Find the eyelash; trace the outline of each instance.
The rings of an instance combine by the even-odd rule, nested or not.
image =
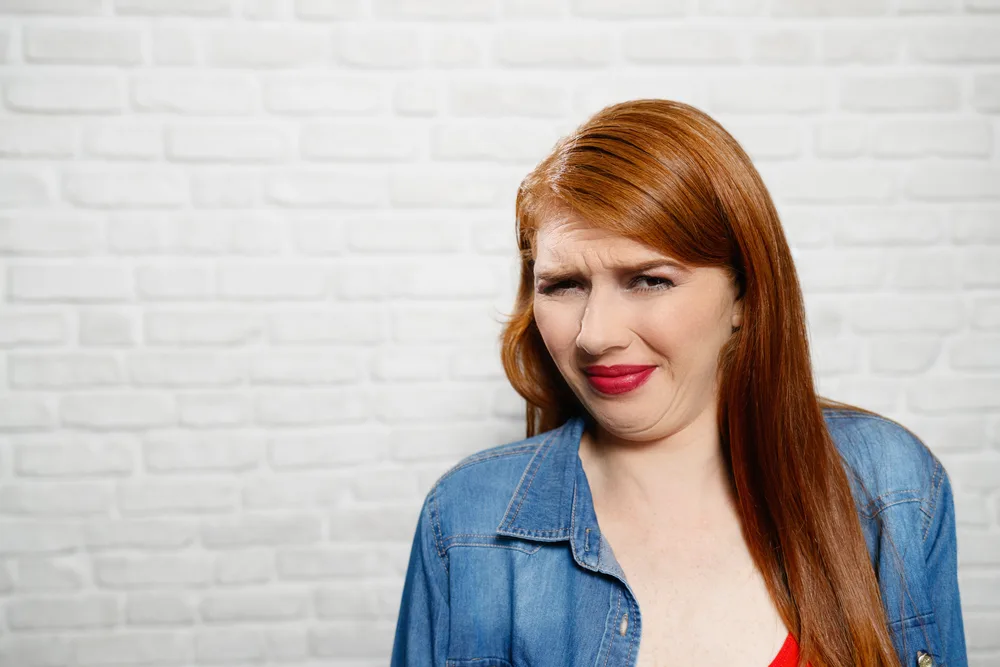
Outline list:
[[[675,285],[671,280],[657,276],[641,275],[636,277],[633,281],[646,279],[652,281],[662,281],[658,286],[652,287],[639,288],[637,291],[644,292],[653,292],[666,290],[671,288]],[[566,290],[564,285],[576,283],[571,280],[565,280],[542,288],[538,291],[542,294],[547,295]]]

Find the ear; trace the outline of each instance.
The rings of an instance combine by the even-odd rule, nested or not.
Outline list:
[[[741,299],[735,301],[733,307],[731,317],[731,325],[734,330],[742,326],[743,318],[743,300]]]

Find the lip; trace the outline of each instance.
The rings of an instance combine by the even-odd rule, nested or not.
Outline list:
[[[585,369],[588,380],[592,387],[604,394],[615,395],[627,393],[643,385],[656,367],[652,366],[622,366],[610,367],[592,366]]]

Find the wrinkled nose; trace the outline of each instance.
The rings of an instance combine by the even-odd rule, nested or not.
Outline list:
[[[627,347],[629,342],[628,325],[626,310],[617,295],[592,290],[581,318],[579,331],[576,341],[577,346],[591,357],[596,359],[605,355],[608,350]]]

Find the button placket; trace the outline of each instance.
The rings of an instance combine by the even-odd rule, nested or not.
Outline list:
[[[917,667],[935,667],[935,662],[932,656],[928,653],[924,651],[917,651]]]

